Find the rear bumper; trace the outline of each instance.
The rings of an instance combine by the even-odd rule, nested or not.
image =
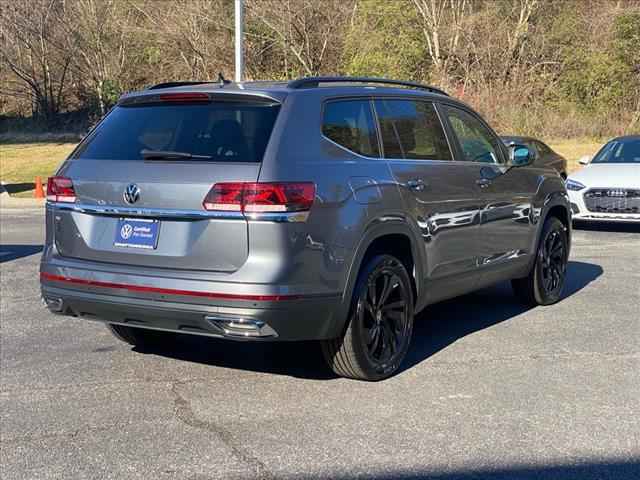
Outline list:
[[[293,293],[225,293],[221,294],[209,289],[190,290],[152,286],[159,284],[148,277],[136,278],[120,275],[117,282],[102,276],[97,280],[95,272],[73,273],[53,272],[43,264],[41,275],[41,293],[49,309],[55,313],[91,320],[142,328],[239,340],[279,340],[284,341],[328,339],[337,336],[342,324],[338,317],[341,295],[301,295]]]

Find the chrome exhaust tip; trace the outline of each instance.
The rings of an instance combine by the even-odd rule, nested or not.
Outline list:
[[[64,308],[64,301],[60,298],[55,297],[43,296],[42,298],[42,302],[51,312],[58,313],[62,313]]]
[[[232,337],[259,337],[263,338],[272,337],[277,337],[277,333],[268,325],[264,322],[259,320],[228,316],[209,315],[205,316],[205,320],[220,330],[225,336]]]

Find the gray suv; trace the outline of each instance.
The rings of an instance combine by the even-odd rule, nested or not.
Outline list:
[[[43,301],[55,313],[104,322],[117,337],[136,346],[170,338],[177,333],[256,341],[319,340],[328,365],[340,376],[378,381],[397,372],[410,345],[414,316],[430,304],[510,279],[516,294],[528,305],[547,305],[559,300],[563,288],[571,235],[571,211],[562,179],[552,170],[534,167],[529,149],[515,143],[508,148],[474,110],[434,88],[407,82],[371,78],[321,77],[284,82],[208,83],[170,83],[123,96],[109,114],[91,131],[48,182],[45,243],[40,276]]]

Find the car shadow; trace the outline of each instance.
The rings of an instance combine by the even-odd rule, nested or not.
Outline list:
[[[0,245],[0,263],[4,263],[39,253],[42,251],[43,247],[42,245],[14,245],[10,244],[8,245]]]
[[[134,351],[147,354],[154,354],[174,359],[221,367],[290,376],[315,380],[326,380],[338,378],[327,367],[322,357],[318,342],[239,342],[187,335],[177,335],[168,343],[160,343],[146,348],[135,347]],[[412,344],[402,369],[409,369],[460,339],[470,334],[508,320],[527,311],[515,298],[507,282],[469,294],[430,306],[416,317]],[[598,265],[570,260],[564,294],[564,298],[574,295],[602,274],[604,270]]]
[[[640,459],[636,455],[625,458],[579,459],[572,462],[564,459],[559,461],[546,463],[514,464],[497,467],[484,466],[461,468],[424,468],[400,469],[388,468],[378,471],[374,468],[368,471],[367,478],[379,480],[481,480],[606,480],[637,480],[640,476]],[[349,480],[362,477],[356,474],[351,475],[335,473],[329,473],[327,477],[337,480]],[[322,477],[299,475],[298,479],[309,480]]]
[[[640,223],[601,222],[586,222],[574,221],[573,225],[573,229],[579,231],[608,232],[633,233],[640,233]]]
[[[402,368],[407,369],[421,362],[465,336],[511,319],[531,309],[518,301],[512,291],[510,283],[505,282],[463,296],[429,306],[417,316],[415,320],[412,346]],[[581,290],[604,273],[602,267],[598,265],[584,262],[570,261],[567,267],[567,278],[563,294],[563,299],[570,297]]]
[[[23,183],[4,184],[3,186],[6,191],[11,195],[23,192],[32,190],[35,188],[35,184],[32,182],[27,182]]]

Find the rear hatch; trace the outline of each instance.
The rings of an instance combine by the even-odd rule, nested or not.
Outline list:
[[[73,211],[57,209],[54,238],[59,254],[65,257],[138,266],[228,272],[236,270],[245,262],[248,254],[248,227],[242,214],[232,218],[197,217],[206,213],[202,201],[213,185],[220,182],[257,182],[261,164],[280,106],[276,101],[256,96],[232,94],[213,94],[165,93],[132,98],[119,104],[81,144],[57,174],[72,180],[76,198]]]

